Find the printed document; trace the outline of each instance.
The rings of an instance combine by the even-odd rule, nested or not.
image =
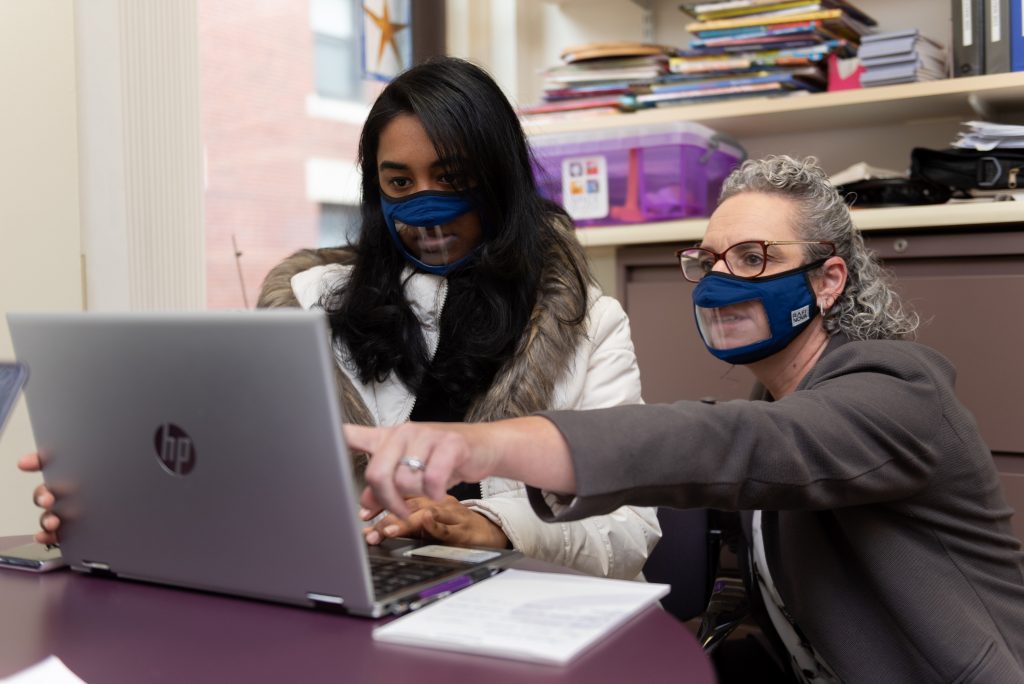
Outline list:
[[[399,644],[449,650],[552,664],[565,664],[670,591],[669,585],[598,578],[588,576],[534,572],[511,569],[374,630],[373,639]]]
[[[19,672],[7,677],[0,677],[0,684],[85,684],[85,682],[76,675],[54,654],[45,659]]]

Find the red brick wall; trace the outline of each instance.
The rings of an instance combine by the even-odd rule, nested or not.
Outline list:
[[[306,113],[306,97],[314,93],[313,44],[308,2],[297,0],[199,0],[199,11],[202,118],[206,171],[205,214],[206,232],[207,296],[209,308],[239,308],[244,305],[232,244],[232,234],[237,239],[249,307],[254,305],[263,277],[272,266],[297,249],[318,244],[318,206],[306,198],[305,162],[309,157],[354,160],[360,126],[310,118]]]

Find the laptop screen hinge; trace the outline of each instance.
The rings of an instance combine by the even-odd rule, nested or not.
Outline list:
[[[84,568],[92,575],[111,577],[115,577],[117,575],[111,569],[110,565],[106,563],[96,561],[82,560],[81,565]]]
[[[319,607],[327,607],[340,608],[344,603],[344,599],[339,596],[314,592],[306,592],[306,598],[315,605]]]

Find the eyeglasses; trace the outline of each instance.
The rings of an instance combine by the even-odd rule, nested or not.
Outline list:
[[[826,258],[836,255],[835,244],[830,241],[761,241],[740,242],[729,247],[721,253],[700,247],[680,249],[675,252],[684,278],[691,282],[698,282],[711,271],[719,260],[724,261],[727,269],[731,274],[741,277],[757,277],[765,271],[768,261],[768,247],[779,245],[820,245],[829,247],[830,253],[818,258]]]

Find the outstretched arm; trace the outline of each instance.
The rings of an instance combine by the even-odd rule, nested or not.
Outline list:
[[[547,419],[534,416],[480,424],[432,423],[407,423],[394,427],[369,427],[345,425],[345,436],[350,448],[372,454],[365,473],[367,486],[360,501],[368,511],[387,510],[406,518],[411,513],[405,503],[407,497],[424,495],[436,500],[444,499],[449,487],[460,481],[477,482],[489,476],[504,476],[550,491],[569,494],[575,491],[575,476],[567,445],[557,428]],[[401,464],[402,458],[415,458],[425,464],[421,471]]]

